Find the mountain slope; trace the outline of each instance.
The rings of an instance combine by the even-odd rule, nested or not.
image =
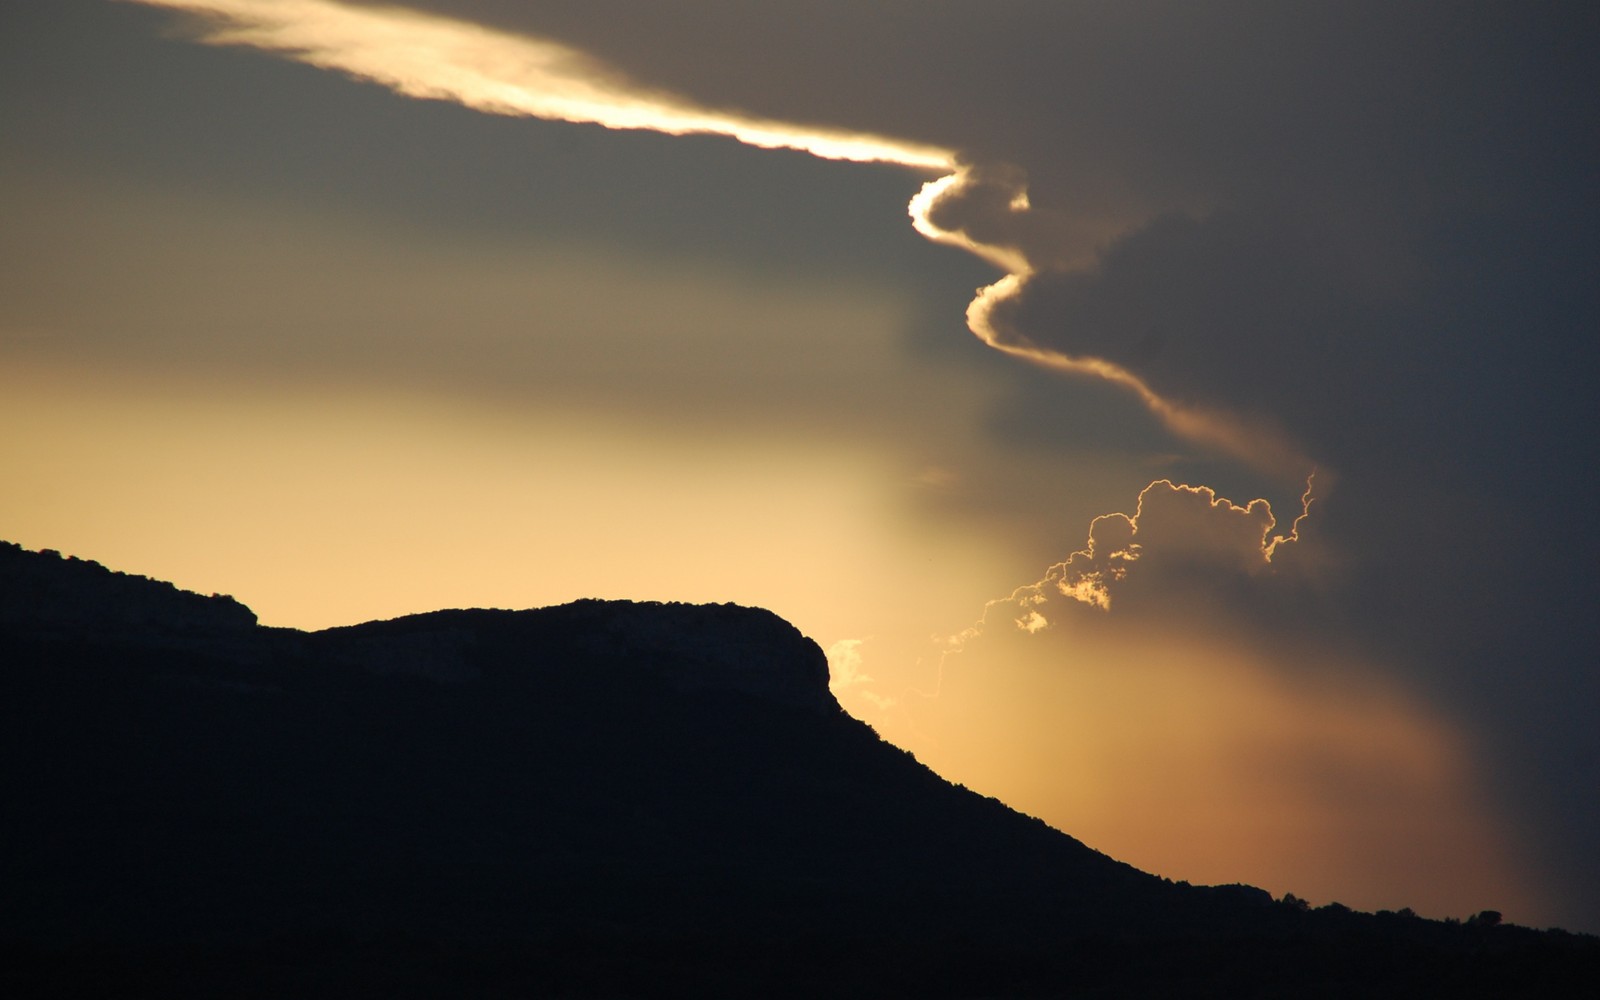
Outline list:
[[[1316,984],[1374,994],[1445,985],[1514,995],[1532,969],[1545,990],[1595,971],[1593,940],[1335,912],[1304,913],[1245,887],[1200,890],[1142,874],[994,801],[946,783],[837,708],[820,650],[774,614],[749,608],[592,602],[528,611],[446,611],[316,633],[260,628],[242,606],[71,560],[0,545],[0,793],[7,804],[0,927],[24,989],[42,994],[106,981],[207,994],[439,993],[997,995],[1261,994]]]

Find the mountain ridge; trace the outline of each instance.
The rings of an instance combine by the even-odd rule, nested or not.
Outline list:
[[[440,611],[314,632],[263,627],[233,598],[198,596],[82,561],[0,545],[0,740],[8,849],[0,859],[0,943],[37,993],[97,969],[172,989],[192,980],[239,993],[241,967],[283,993],[340,995],[328,982],[369,988],[390,962],[411,970],[401,995],[456,993],[461,963],[483,970],[498,990],[583,996],[784,994],[1052,996],[1066,984],[1087,995],[1181,995],[1200,986],[1228,995],[1269,995],[1288,982],[1388,995],[1445,985],[1458,995],[1514,995],[1534,969],[1543,996],[1600,969],[1595,940],[1498,926],[1486,913],[1467,926],[1279,902],[1253,886],[1191,887],[1137,871],[995,801],[946,782],[838,708],[820,648],[772,612],[734,606],[585,601],[545,609]],[[308,974],[324,985],[289,991],[286,983]]]

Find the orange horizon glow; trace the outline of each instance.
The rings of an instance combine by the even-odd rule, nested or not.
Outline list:
[[[45,509],[21,540],[203,591],[231,591],[271,624],[334,625],[450,606],[537,606],[585,596],[748,603],[771,607],[832,647],[833,687],[842,705],[947,778],[985,793],[1153,874],[1200,883],[1242,881],[1320,901],[1458,916],[1491,906],[1522,922],[1542,907],[1476,795],[1470,749],[1459,733],[1356,660],[1288,664],[1305,650],[1275,650],[1223,620],[1118,626],[1118,609],[1085,608],[1099,630],[1056,619],[1033,631],[994,615],[996,648],[970,638],[944,672],[935,699],[899,687],[905,668],[882,658],[889,635],[938,618],[929,594],[910,585],[928,553],[926,536],[889,543],[891,510],[864,505],[858,471],[819,452],[795,477],[776,462],[764,479],[748,450],[708,454],[696,473],[648,444],[621,453],[602,427],[540,441],[513,422],[465,418],[403,400],[314,393],[177,393],[169,382],[138,391],[82,384],[63,388],[38,371],[7,387],[7,405],[43,417],[70,413],[82,423],[28,449],[11,439],[5,459],[23,469]],[[1259,503],[1240,506],[1188,486],[1206,510],[1230,519],[1262,560],[1286,536]],[[584,487],[563,497],[538,468],[557,468]],[[562,522],[563,532],[507,535],[508,525]],[[1151,516],[1144,501],[1129,515],[1107,515],[1101,525]],[[437,512],[464,510],[476,521],[440,521]],[[830,534],[794,533],[794,525],[826,524]],[[886,640],[828,639],[873,630]],[[115,506],[94,484],[117,483]],[[27,395],[61,399],[57,412]],[[772,572],[751,572],[751,554]],[[650,525],[672,524],[670,540]]]
[[[441,398],[344,386],[276,386],[108,373],[97,377],[44,365],[10,364],[0,371],[0,427],[0,460],[19,474],[0,484],[1,537],[32,549],[48,548],[204,593],[226,592],[254,610],[265,625],[317,629],[452,607],[538,607],[587,598],[733,603],[772,608],[823,642],[877,625],[915,628],[919,609],[874,599],[905,586],[899,568],[936,555],[964,567],[918,598],[959,608],[996,570],[985,546],[964,538],[937,539],[899,527],[894,466],[869,443],[853,448],[780,431],[691,441],[561,403],[554,408],[467,407]]]
[[[1266,499],[1236,505],[1211,489],[1162,479],[1142,489],[1132,512],[1094,517],[1085,546],[1047,569],[1040,580],[987,603],[978,622],[914,655],[907,647],[867,640],[840,642],[829,650],[834,693],[847,708],[948,779],[991,795],[1147,872],[1203,884],[1244,881],[1273,891],[1370,910],[1410,908],[1434,916],[1463,916],[1491,906],[1531,922],[1546,904],[1513,860],[1509,833],[1491,814],[1475,779],[1472,749],[1462,733],[1386,677],[1383,666],[1297,634],[1294,621],[1273,633],[1234,610],[1227,597],[1206,595],[1195,565],[1253,577],[1264,586],[1289,585],[1321,564],[1314,558],[1278,582],[1278,557],[1303,544],[1315,499],[1310,478],[1286,532]],[[1131,586],[1157,596],[1126,612],[1117,593]]]
[[[1244,883],[1322,903],[1335,902],[1366,911],[1407,908],[1438,919],[1497,908],[1514,922],[1539,926],[1549,905],[1518,861],[1511,830],[1495,816],[1477,779],[1473,748],[1461,731],[1358,660],[1265,645],[1214,621],[1202,626],[1079,628],[1039,646],[1046,633],[1018,622],[1000,642],[968,639],[957,656],[924,658],[918,671],[939,670],[932,689],[898,690],[906,669],[871,641],[830,649],[835,694],[846,708],[945,778],[1001,801],[1145,872],[1198,884]]]

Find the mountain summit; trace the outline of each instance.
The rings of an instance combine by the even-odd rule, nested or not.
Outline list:
[[[1136,871],[1005,805],[944,781],[837,707],[819,647],[773,613],[751,608],[593,601],[527,611],[446,610],[313,633],[260,627],[244,606],[72,559],[0,545],[0,794],[7,805],[0,868],[0,954],[20,996],[94,992],[223,995],[897,996],[1232,995],[1433,993],[1515,995],[1532,981],[1548,996],[1600,969],[1594,940],[1498,926],[1486,915],[1459,927],[1401,915],[1309,910],[1248,887],[1188,887]]]

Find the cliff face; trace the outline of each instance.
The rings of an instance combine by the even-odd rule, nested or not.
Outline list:
[[[828,661],[819,646],[788,622],[768,611],[731,605],[642,604],[627,602],[580,602],[566,607],[565,613],[590,621],[595,649],[656,663],[671,682],[683,689],[728,690],[757,696],[773,702],[822,711],[840,710],[828,687]]]
[[[820,647],[780,617],[766,610],[730,605],[700,605],[584,600],[565,605],[522,611],[468,610],[436,612],[324,631],[309,638],[318,648],[370,672],[415,674],[443,681],[462,681],[491,673],[504,682],[547,683],[577,668],[586,676],[567,676],[568,682],[610,689],[630,683],[664,684],[679,692],[700,690],[730,692],[824,714],[841,711],[828,688],[828,664]]]

